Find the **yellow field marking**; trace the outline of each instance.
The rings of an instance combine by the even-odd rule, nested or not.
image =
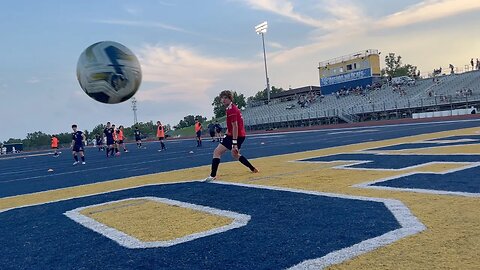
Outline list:
[[[167,241],[206,231],[233,223],[233,219],[204,212],[144,199],[133,199],[105,205],[96,206],[87,208],[81,211],[81,214],[116,230],[123,232],[144,242]]]

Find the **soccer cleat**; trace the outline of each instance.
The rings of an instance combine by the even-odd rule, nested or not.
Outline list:
[[[208,176],[207,178],[203,180],[203,182],[208,183],[213,181],[216,180],[216,177]]]
[[[254,168],[255,169],[251,172],[254,173],[259,173],[258,169]]]
[[[86,163],[87,162],[82,162],[82,165],[85,165]]]
[[[163,150],[159,149],[158,152],[161,152]]]
[[[129,151],[125,149],[124,151],[125,153],[129,152]]]
[[[76,165],[80,162],[77,161],[76,160],[73,164],[74,167]]]

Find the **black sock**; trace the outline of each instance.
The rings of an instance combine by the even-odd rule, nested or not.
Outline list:
[[[83,155],[81,158],[82,162],[85,162],[85,157]]]
[[[252,171],[254,171],[255,167],[253,167],[253,165],[243,156],[242,155],[239,159],[240,162],[247,167]]]
[[[216,177],[217,171],[220,163],[220,159],[218,158],[213,158],[211,168],[211,172],[210,176],[212,177]]]
[[[161,148],[164,149],[165,149],[165,145],[162,141],[161,143]]]
[[[78,161],[78,157],[76,156],[74,156],[74,159],[77,163]]]
[[[110,155],[114,155],[114,148],[110,148]]]

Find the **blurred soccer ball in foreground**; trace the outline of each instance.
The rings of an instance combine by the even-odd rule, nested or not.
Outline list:
[[[139,62],[135,55],[127,48],[121,44],[110,41],[101,41],[90,46],[81,54],[77,64],[77,78],[81,87],[87,95],[99,102],[113,104],[124,102],[132,97],[137,91],[141,83],[142,76],[141,69]]]

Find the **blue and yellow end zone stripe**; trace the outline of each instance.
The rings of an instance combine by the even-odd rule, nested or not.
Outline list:
[[[345,196],[391,200],[405,205],[424,227],[423,231],[384,246],[347,260],[331,267],[335,269],[396,269],[400,266],[404,269],[474,269],[479,267],[480,236],[477,231],[480,223],[480,202],[478,194],[480,183],[477,170],[480,153],[480,147],[474,138],[480,137],[473,128],[382,141],[365,143],[285,155],[255,159],[253,163],[262,170],[258,175],[247,174],[239,163],[221,164],[220,179],[234,185],[190,183],[191,179],[197,179],[208,174],[209,166],[117,180],[82,186],[0,199],[1,215],[12,215],[3,222],[0,228],[13,230],[22,217],[25,225],[32,221],[31,215],[36,215],[37,224],[49,224],[70,230],[70,234],[99,240],[98,234],[67,219],[60,219],[58,215],[82,207],[140,197],[165,197],[169,199],[200,205],[209,205],[216,209],[235,210],[243,214],[248,214],[253,217],[244,228],[268,228],[292,220],[268,215],[277,212],[287,211],[289,219],[310,219],[322,214],[323,223],[302,227],[297,223],[289,223],[291,228],[296,228],[296,233],[304,234],[300,241],[286,236],[282,231],[264,231],[260,233],[242,234],[240,230],[231,238],[233,231],[201,238],[189,246],[194,257],[207,244],[213,245],[233,241],[231,248],[239,245],[246,249],[258,246],[262,233],[279,241],[273,244],[283,257],[290,258],[273,265],[272,261],[275,256],[266,254],[261,265],[263,255],[243,254],[257,258],[254,265],[275,268],[280,265],[284,268],[296,265],[299,261],[317,258],[326,255],[314,250],[321,245],[326,251],[345,247],[341,245],[328,248],[322,245],[342,239],[341,234],[351,234],[353,238],[344,241],[352,246],[371,237],[379,237],[375,232],[386,233],[400,228],[393,217],[381,207],[368,205],[361,211],[347,201],[306,197],[293,193],[286,196],[286,192],[291,189]],[[206,230],[227,225],[230,221],[218,217],[212,219],[204,218]],[[61,241],[61,235],[46,229],[37,236],[30,238],[40,240],[48,235]],[[116,243],[103,239],[99,252],[103,249],[116,251]],[[182,262],[166,261],[164,266],[174,263],[180,268],[196,261],[185,257]],[[218,260],[230,261],[234,258],[215,254],[215,260],[205,260],[213,267]],[[144,227],[146,223],[126,225],[127,234],[136,235],[135,227]],[[361,221],[376,220],[376,225],[368,229]],[[340,226],[341,222],[354,219],[360,222]],[[145,251],[145,257],[160,255],[151,251]],[[158,266],[162,262],[154,261],[146,266]],[[29,227],[25,226],[22,234],[29,235]],[[348,208],[360,216],[349,216]],[[194,231],[179,235],[184,237],[198,232]],[[308,242],[310,236],[311,246],[295,244]],[[189,227],[185,225],[175,229],[181,231]],[[303,252],[301,256],[294,252],[295,248]],[[152,209],[144,205],[142,209],[148,212]],[[193,219],[186,218],[183,222],[187,224]],[[261,223],[270,222],[278,219],[277,224]],[[143,238],[158,240],[151,235]],[[340,231],[331,232],[335,225]],[[236,253],[240,255],[243,249],[239,248]],[[176,183],[169,185],[157,185],[163,183]],[[241,241],[242,237],[248,239],[245,243]],[[280,246],[288,244],[291,249]],[[263,250],[269,245],[261,244]],[[271,187],[266,190],[258,187]],[[256,210],[263,207],[266,211]],[[109,219],[108,215],[101,218]]]

